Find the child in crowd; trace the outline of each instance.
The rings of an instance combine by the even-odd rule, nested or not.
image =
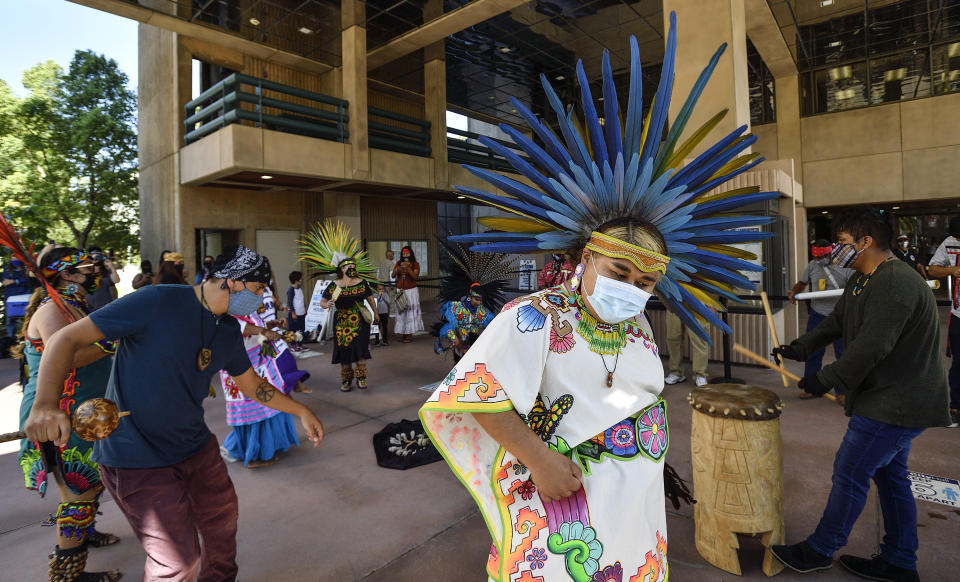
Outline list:
[[[287,291],[287,304],[289,311],[289,330],[303,333],[305,330],[305,320],[306,310],[302,285],[302,273],[299,271],[292,271],[289,275],[289,279],[291,286]],[[302,341],[295,341],[291,347],[294,352],[299,352],[303,350]]]
[[[392,300],[389,293],[387,293],[384,285],[378,284],[376,287],[376,293],[375,298],[381,323],[379,326],[379,335],[377,345],[389,346],[389,316],[392,310]]]

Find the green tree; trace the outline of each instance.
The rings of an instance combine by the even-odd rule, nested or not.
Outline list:
[[[92,244],[121,251],[128,247],[138,248],[136,118],[136,96],[126,88],[128,78],[113,60],[89,51],[77,51],[66,73],[52,61],[42,62],[24,73],[23,82],[30,94],[19,100],[4,82],[0,85],[0,198],[5,212],[22,231],[25,239],[40,243],[51,239],[85,248]]]

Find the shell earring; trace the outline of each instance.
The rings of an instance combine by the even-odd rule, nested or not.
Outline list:
[[[71,282],[64,287],[64,293],[67,295],[76,295],[79,290],[79,286],[75,283]]]
[[[571,290],[577,290],[580,285],[582,275],[584,271],[584,267],[583,263],[579,263],[575,269],[574,273],[570,279]]]

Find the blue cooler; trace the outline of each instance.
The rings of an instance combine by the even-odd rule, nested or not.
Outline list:
[[[7,318],[8,317],[25,317],[26,309],[32,294],[23,294],[8,297],[5,304]]]

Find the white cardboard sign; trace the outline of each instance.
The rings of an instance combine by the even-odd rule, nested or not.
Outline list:
[[[329,310],[325,309],[321,306],[322,295],[324,291],[334,281],[326,280],[319,280],[315,285],[305,318],[305,333],[309,333],[325,325],[329,318]],[[323,335],[318,334],[318,339],[322,339]]]
[[[919,500],[928,501],[952,507],[960,507],[960,481],[952,479],[916,472],[907,472],[911,483],[911,489],[914,497]]]

